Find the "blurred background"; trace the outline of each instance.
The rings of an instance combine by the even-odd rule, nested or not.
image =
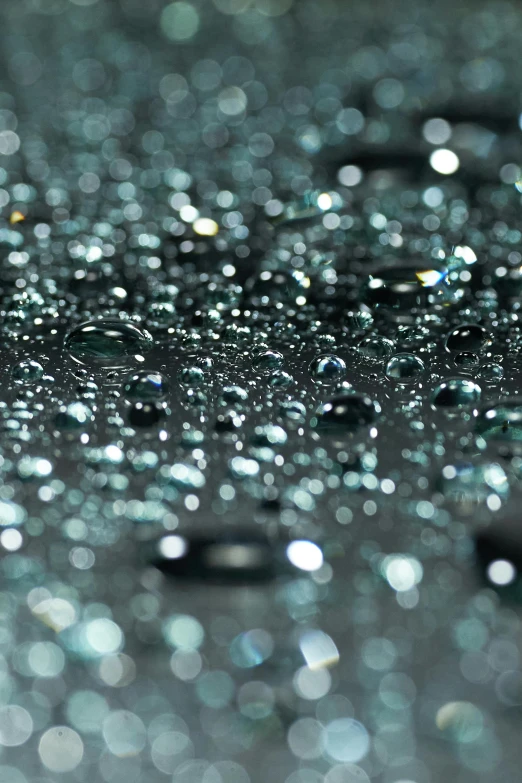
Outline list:
[[[284,0],[20,0],[0,5],[0,218],[2,337],[0,536],[0,782],[217,783],[518,783],[520,779],[521,637],[518,522],[520,502],[520,296],[522,291],[520,5],[508,2]],[[331,397],[356,391],[357,408],[332,410]],[[108,319],[103,336],[75,331],[84,321]],[[494,408],[507,395],[516,400],[509,408]],[[492,543],[487,536],[498,528],[505,538]]]

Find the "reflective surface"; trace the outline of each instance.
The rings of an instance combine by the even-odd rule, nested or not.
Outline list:
[[[519,533],[521,459],[521,154],[519,58],[522,12],[517,4],[348,4],[335,0],[186,0],[29,0],[0,7],[3,72],[0,96],[0,379],[0,781],[10,783],[73,781],[208,783],[470,783],[520,780],[522,542]]]

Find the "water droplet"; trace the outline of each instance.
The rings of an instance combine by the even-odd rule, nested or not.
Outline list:
[[[252,443],[258,446],[264,446],[283,445],[287,440],[287,434],[283,428],[277,425],[269,424],[265,425],[256,426],[252,439]]]
[[[367,309],[363,304],[359,309],[349,310],[344,314],[344,320],[347,327],[352,330],[365,330],[370,328],[374,321],[373,315],[368,308]]]
[[[66,431],[69,430],[76,430],[84,428],[93,418],[93,412],[88,406],[81,402],[74,402],[67,405],[61,406],[55,418],[55,423],[58,429]]]
[[[291,273],[267,270],[260,273],[259,277],[248,280],[245,289],[249,301],[256,307],[267,306],[277,302],[291,302],[300,306],[306,304],[310,280],[301,270],[295,270]]]
[[[176,463],[170,467],[166,466],[160,469],[159,474],[160,478],[166,479],[181,491],[189,491],[202,488],[206,484],[204,474],[195,466],[183,463]]]
[[[248,392],[241,387],[237,386],[228,386],[224,387],[221,395],[221,399],[223,403],[227,404],[231,403],[244,402],[248,400]]]
[[[505,472],[501,466],[496,463],[477,465],[465,462],[461,462],[450,465],[446,465],[443,469],[440,481],[440,487],[442,492],[447,499],[458,504],[462,510],[470,511],[474,504],[484,502],[493,492],[502,497],[506,497],[509,492],[508,480]]]
[[[388,338],[378,335],[369,335],[360,341],[358,348],[359,353],[364,356],[364,357],[373,361],[379,361],[388,357],[393,353],[395,346],[393,341]]]
[[[520,575],[522,571],[522,538],[519,533],[519,527],[513,519],[497,528],[492,527],[477,534],[475,544],[478,562],[486,582],[492,587],[502,593],[507,592],[520,601]]]
[[[256,355],[254,357],[252,362],[254,367],[264,370],[269,370],[278,368],[284,363],[284,357],[280,352],[268,349],[260,352]]]
[[[153,545],[152,564],[170,577],[203,581],[211,580],[221,582],[239,581],[253,582],[270,580],[276,576],[276,560],[273,549],[268,540],[260,535],[241,531],[224,532],[222,536],[190,536],[168,535],[163,537]]]
[[[160,372],[140,371],[131,374],[125,379],[122,388],[123,394],[127,399],[142,402],[161,399],[165,397],[168,392],[168,381]]]
[[[17,468],[19,476],[23,479],[36,478],[44,478],[50,476],[53,470],[53,466],[48,460],[41,457],[32,457],[25,455],[18,463]]]
[[[313,378],[318,381],[325,383],[337,381],[343,378],[346,373],[346,365],[342,358],[335,355],[329,355],[325,354],[314,358],[310,364],[310,371]]]
[[[286,400],[281,402],[279,410],[281,417],[298,423],[304,423],[306,419],[306,408],[304,404],[295,400]]]
[[[447,268],[441,267],[422,266],[416,263],[410,265],[404,264],[391,266],[387,265],[376,269],[369,277],[363,288],[362,294],[364,299],[368,304],[379,307],[407,310],[432,304],[459,300],[460,290],[450,285]]]
[[[494,405],[489,406],[481,410],[478,415],[475,428],[477,433],[481,435],[484,440],[489,441],[522,441],[522,398],[512,398],[512,399],[501,401]]]
[[[387,363],[385,372],[387,377],[391,380],[401,384],[409,384],[414,383],[421,377],[425,370],[424,362],[418,357],[413,354],[405,353],[399,353],[392,357]]]
[[[495,383],[495,382],[503,379],[504,375],[504,370],[502,366],[498,364],[494,363],[486,363],[480,367],[478,374],[479,378],[487,383]]]
[[[73,329],[66,338],[65,345],[74,360],[81,364],[93,363],[107,367],[117,368],[125,365],[131,357],[147,352],[153,346],[153,338],[146,330],[129,321],[124,321],[116,319],[104,319],[84,323]]]
[[[221,433],[229,433],[234,432],[242,426],[243,422],[240,416],[239,417],[235,411],[230,411],[218,415],[214,427],[216,432]]]
[[[363,393],[347,393],[338,395],[329,401],[322,404],[316,414],[316,427],[323,430],[345,430],[353,432],[360,428],[373,424],[378,418],[381,412],[381,405]]]
[[[130,408],[128,414],[128,420],[132,427],[149,427],[159,423],[165,416],[166,411],[162,404],[155,402],[135,402]]]
[[[470,352],[474,353],[479,352],[491,344],[491,337],[485,328],[477,324],[464,324],[456,327],[446,336],[445,347],[448,352]]]
[[[293,376],[286,372],[281,370],[276,370],[278,371],[273,372],[268,381],[270,386],[276,388],[287,388],[293,384],[294,380]]]
[[[452,408],[458,408],[469,407],[475,405],[479,402],[481,394],[481,390],[479,386],[470,379],[458,378],[451,378],[443,381],[436,387],[432,395],[432,404],[437,407]]]
[[[178,376],[181,383],[187,386],[195,386],[195,387],[203,385],[205,381],[205,374],[203,368],[196,366],[192,366],[190,367],[182,368],[179,372]]]
[[[156,301],[149,304],[147,315],[147,323],[151,328],[160,329],[165,329],[171,326],[176,320],[176,307],[170,302]]]
[[[12,378],[19,384],[32,384],[42,379],[44,374],[44,369],[41,364],[34,360],[24,360],[15,365],[12,370]]]
[[[461,352],[455,355],[454,360],[454,364],[464,370],[471,370],[477,367],[480,362],[479,356],[475,353],[464,351],[466,352]]]

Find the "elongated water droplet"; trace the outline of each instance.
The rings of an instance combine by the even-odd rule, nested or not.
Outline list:
[[[74,360],[81,364],[93,364],[114,368],[125,366],[127,361],[132,357],[149,351],[153,344],[153,338],[146,330],[129,321],[124,321],[116,319],[104,319],[96,321],[90,321],[78,326],[69,333],[64,344]]]
[[[93,412],[88,406],[81,402],[74,402],[70,404],[61,406],[55,418],[55,423],[58,429],[66,431],[69,430],[78,430],[84,428],[93,418]]]
[[[157,402],[135,402],[129,410],[128,419],[130,424],[134,427],[150,427],[158,423],[165,418],[166,411],[163,405]]]

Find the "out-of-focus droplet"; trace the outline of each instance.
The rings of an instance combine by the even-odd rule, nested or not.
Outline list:
[[[16,383],[25,385],[35,383],[42,379],[44,374],[44,369],[40,363],[34,360],[25,360],[20,362],[12,368],[12,376]]]
[[[433,392],[431,401],[434,406],[442,408],[455,409],[475,406],[480,400],[481,394],[480,386],[471,380],[463,378],[451,378],[441,382]]]
[[[163,399],[168,393],[168,381],[161,373],[149,371],[140,371],[130,374],[124,381],[122,388],[123,393],[126,398],[130,400],[143,402],[147,401]]]
[[[377,420],[381,412],[381,406],[368,396],[360,393],[343,393],[322,404],[317,411],[315,425],[319,430],[344,431],[354,432],[362,427],[369,426]]]

